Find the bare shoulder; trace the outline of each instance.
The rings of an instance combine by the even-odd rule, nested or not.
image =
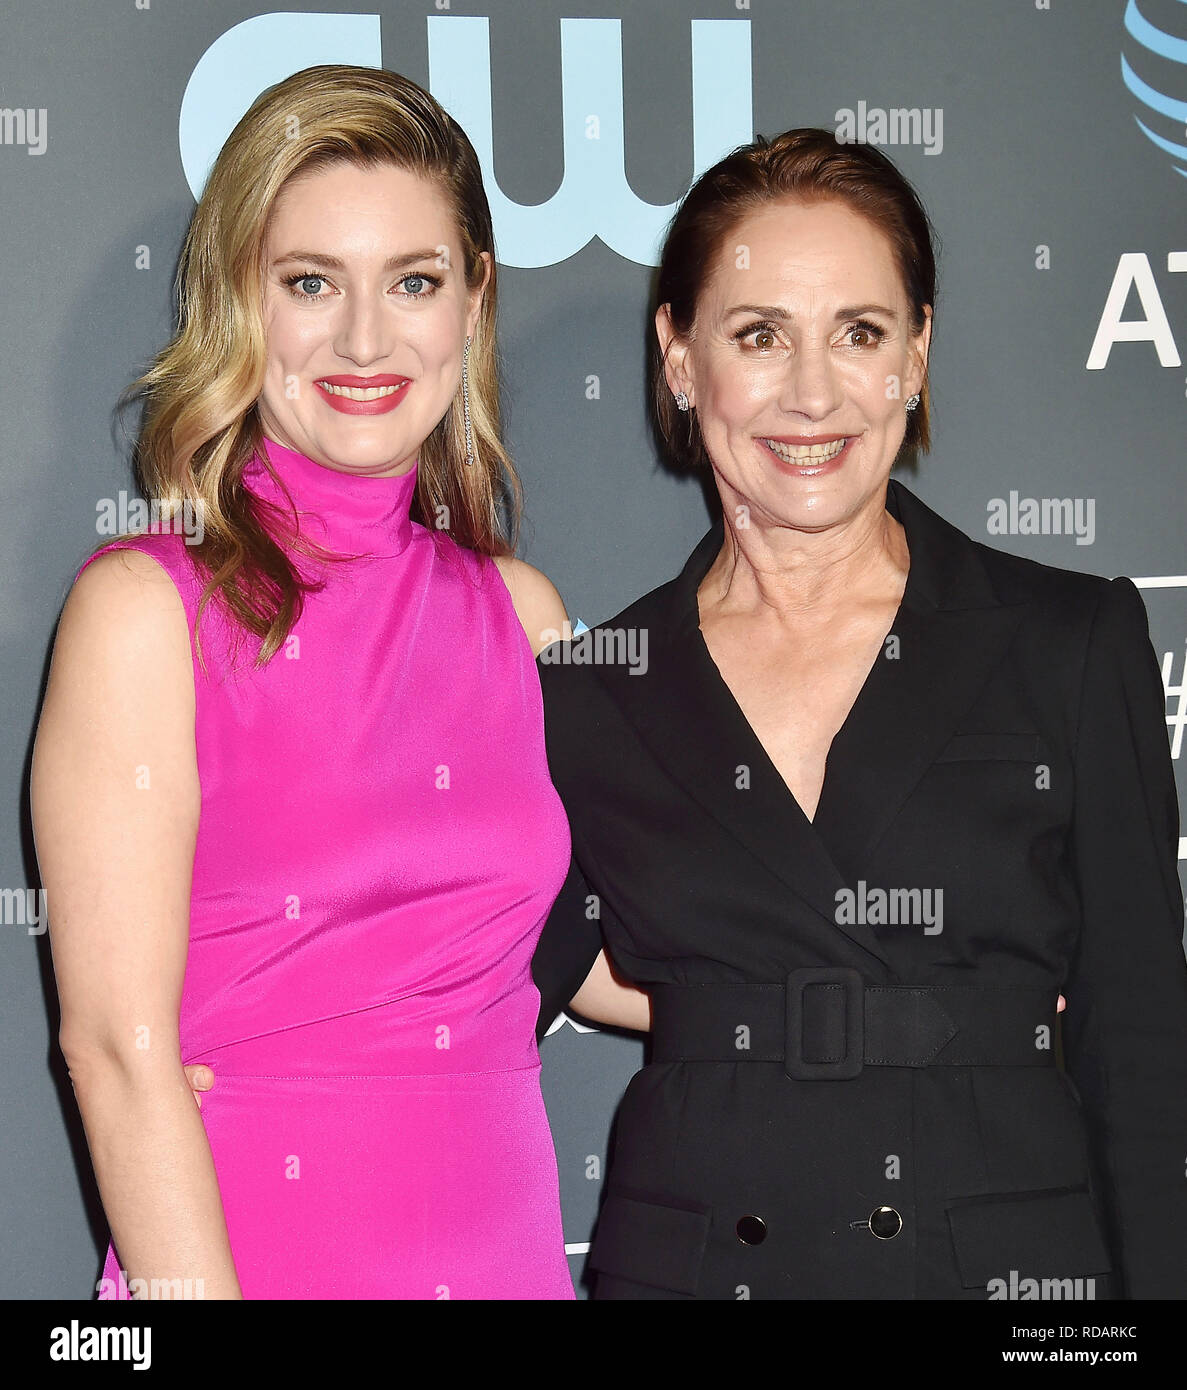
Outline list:
[[[69,594],[62,616],[81,613],[92,619],[108,622],[114,617],[124,620],[140,618],[151,623],[155,614],[168,613],[184,615],[184,606],[173,580],[162,564],[143,551],[128,547],[106,551],[91,561],[77,578]]]
[[[49,691],[50,699],[67,691],[95,703],[121,708],[150,709],[154,701],[164,699],[192,704],[192,669],[188,624],[183,601],[168,571],[148,554],[131,548],[109,551],[97,557],[78,575],[65,604],[55,641]]]
[[[567,613],[559,592],[543,572],[524,561],[510,556],[492,557],[510,593],[517,614],[535,654],[564,633],[567,620]]]

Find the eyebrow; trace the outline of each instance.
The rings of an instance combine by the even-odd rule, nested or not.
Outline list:
[[[346,269],[345,264],[340,258],[325,253],[302,250],[295,250],[275,258],[271,263],[272,267],[291,262],[300,262],[317,265],[336,270]],[[383,270],[387,272],[405,268],[426,261],[435,261],[439,258],[440,250],[437,246],[391,257],[384,263]]]
[[[763,305],[744,304],[733,306],[726,311],[727,315],[746,313],[774,319],[786,320],[795,317],[786,308],[776,305]],[[883,315],[894,320],[896,316],[894,310],[878,304],[857,305],[838,309],[834,317],[837,322],[874,313]]]

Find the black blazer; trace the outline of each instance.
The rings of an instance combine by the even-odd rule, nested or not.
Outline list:
[[[594,1296],[628,1298],[1015,1298],[1043,1279],[1050,1297],[1187,1297],[1187,969],[1177,865],[1178,816],[1161,681],[1134,585],[1051,568],[974,543],[892,479],[886,505],[905,528],[911,567],[892,635],[832,746],[817,814],[809,823],[770,762],[709,656],[698,626],[696,588],[723,544],[721,520],[704,537],[680,574],[568,649],[555,645],[540,655],[550,766],[572,822],[574,865],[543,934],[533,970],[542,995],[541,1032],[572,995],[604,941],[618,970],[653,994],[651,1060],[632,1080],[622,1103],[590,1265],[599,1272]],[[599,639],[633,627],[647,631],[647,673],[597,661]],[[1069,999],[1060,1030],[1053,1011],[1059,991]]]

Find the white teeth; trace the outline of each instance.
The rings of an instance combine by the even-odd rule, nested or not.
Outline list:
[[[321,380],[318,384],[327,392],[334,395],[343,396],[356,401],[371,401],[392,395],[403,388],[404,382],[399,385],[362,388],[333,385]]]
[[[762,441],[785,462],[800,464],[825,462],[837,456],[847,444],[848,437],[822,444],[796,446],[769,439]]]

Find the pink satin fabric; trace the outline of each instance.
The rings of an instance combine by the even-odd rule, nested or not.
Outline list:
[[[573,1298],[563,1243],[555,1156],[540,1093],[530,955],[569,864],[568,821],[547,773],[538,673],[506,588],[494,564],[409,520],[416,473],[373,480],[342,475],[267,440],[266,455],[295,502],[303,534],[340,552],[370,557],[326,564],[298,560],[303,571],[324,576],[283,648],[264,669],[252,669],[250,642],[233,670],[229,632],[215,603],[208,604],[199,627],[209,672],[195,661],[196,745],[201,794],[180,1034],[183,1061],[209,1064],[217,1078],[200,1111],[214,1158],[235,1263],[245,1298]],[[158,561],[176,582],[194,632],[201,583],[180,535],[152,534],[125,541]],[[293,509],[258,459],[244,477],[253,495]],[[116,1251],[109,1249],[101,1297],[124,1297]]]

